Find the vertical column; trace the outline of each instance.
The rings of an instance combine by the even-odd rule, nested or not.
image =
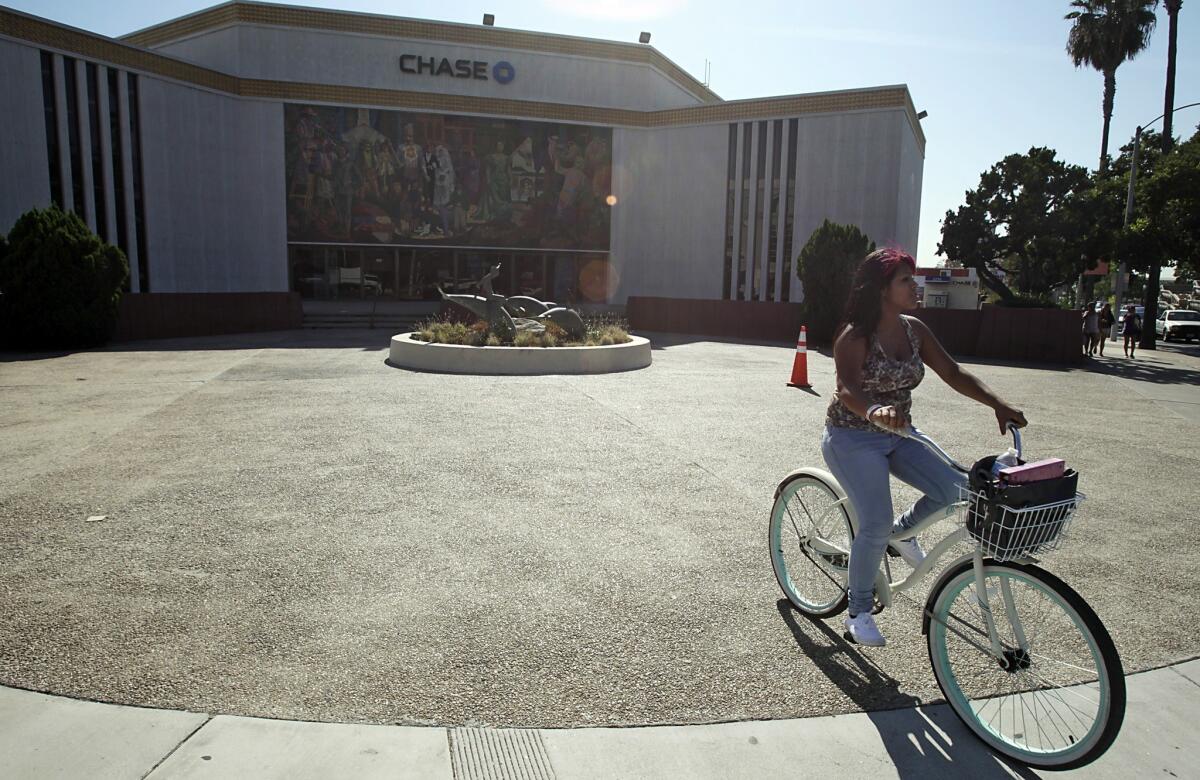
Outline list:
[[[123,170],[123,179],[126,183],[124,190],[124,202],[127,242],[127,254],[130,270],[131,292],[140,293],[140,275],[139,252],[135,219],[133,188],[133,175],[129,113],[129,96],[127,79],[121,77],[124,73],[119,73],[117,81],[118,89],[118,112],[119,118],[121,158]]]
[[[738,271],[740,263],[741,237],[742,181],[742,160],[744,145],[746,141],[744,123],[737,122],[737,138],[735,156],[733,222],[733,244],[731,264],[731,285],[730,298],[734,300],[739,300],[739,288]]]
[[[59,166],[63,202],[59,205],[65,212],[78,208],[73,199],[73,179],[70,156],[70,141],[69,137],[66,86],[64,71],[65,63],[61,54],[53,54],[53,68],[55,111],[57,127]]]
[[[88,81],[85,61],[77,58],[74,63],[76,90],[76,117],[80,150],[82,181],[82,216],[91,231],[97,232],[91,147],[90,112],[88,102]]]
[[[773,276],[768,271],[768,264],[772,262],[772,248],[770,245],[770,225],[773,176],[773,142],[774,122],[769,120],[765,124],[765,139],[766,145],[764,170],[762,187],[763,197],[761,232],[762,244],[756,261],[761,269],[761,280],[758,295],[761,300],[774,300],[774,290],[767,290]]]
[[[104,235],[108,237],[108,242],[117,245],[117,228],[114,174],[112,162],[112,146],[111,127],[109,119],[109,103],[107,67],[97,64],[97,97],[99,120],[100,147],[102,159],[102,189],[105,201],[105,218]]]
[[[777,219],[777,244],[775,248],[775,253],[777,265],[775,300],[783,302],[784,275],[793,273],[791,264],[785,254],[786,246],[784,241],[787,209],[791,206],[787,201],[787,182],[786,171],[788,170],[790,146],[788,142],[790,123],[785,120],[780,123],[781,137],[775,140],[781,151],[781,157],[779,169],[776,173],[780,181],[780,189]]]
[[[755,218],[757,206],[757,166],[759,142],[756,122],[748,123],[751,136],[750,141],[749,172],[747,176],[749,184],[749,201],[746,224],[747,233],[746,240],[746,272],[745,281],[746,299],[751,300],[758,300],[759,292],[754,285],[754,274],[758,249],[754,244],[755,226]]]

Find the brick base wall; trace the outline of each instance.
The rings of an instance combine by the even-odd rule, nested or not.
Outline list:
[[[250,293],[146,293],[122,295],[117,328],[113,340],[118,341],[215,335],[246,332],[302,328],[303,316],[300,294],[293,292],[254,292]]]

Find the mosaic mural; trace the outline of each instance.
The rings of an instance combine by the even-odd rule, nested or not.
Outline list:
[[[572,249],[606,251],[609,246],[612,129],[608,128],[435,114],[288,104],[285,109],[289,241],[520,248]]]

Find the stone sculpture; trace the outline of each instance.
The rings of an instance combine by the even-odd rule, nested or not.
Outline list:
[[[542,332],[545,328],[544,321],[553,322],[567,333],[568,337],[574,340],[583,340],[586,336],[586,329],[578,311],[557,304],[551,301],[542,301],[530,296],[517,296],[507,297],[493,292],[492,281],[499,275],[501,264],[495,264],[480,281],[481,295],[447,294],[438,287],[442,298],[469,311],[487,323],[490,331],[505,341],[511,341],[518,331]]]

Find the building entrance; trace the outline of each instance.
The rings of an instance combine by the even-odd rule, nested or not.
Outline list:
[[[349,246],[293,244],[289,246],[289,286],[306,300],[359,300],[438,301],[438,288],[448,293],[477,294],[479,281],[493,264],[501,263],[501,275],[492,283],[496,292],[508,295],[526,295],[570,305],[608,302],[608,255],[565,252],[524,252],[461,250],[434,248]]]

